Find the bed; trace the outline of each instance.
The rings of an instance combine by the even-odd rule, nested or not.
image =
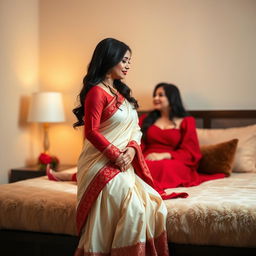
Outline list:
[[[256,110],[232,110],[228,111],[189,111],[196,118],[200,145],[210,146],[210,152],[223,150],[223,143],[238,138],[236,150],[231,158],[232,172],[230,176],[223,179],[205,182],[195,187],[169,189],[168,192],[177,191],[187,192],[190,196],[185,199],[174,199],[165,201],[168,211],[167,226],[170,254],[174,256],[197,255],[256,255],[256,133]],[[72,255],[77,245],[78,240],[75,225],[76,187],[75,182],[51,182],[44,176],[38,178],[30,179],[9,184],[0,185],[0,224],[1,254],[6,256],[11,255],[29,255],[34,256],[43,255],[47,256]],[[75,168],[67,170],[67,172],[76,172]]]

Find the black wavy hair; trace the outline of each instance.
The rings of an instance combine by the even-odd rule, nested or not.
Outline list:
[[[176,117],[183,117],[191,115],[188,113],[183,105],[179,89],[176,85],[169,83],[160,83],[155,86],[153,93],[153,98],[156,94],[156,92],[158,88],[162,87],[169,102],[169,106],[171,107],[169,113],[169,119],[172,120]],[[143,134],[143,139],[146,140],[146,134],[147,130],[151,125],[155,123],[155,122],[161,115],[160,111],[158,110],[152,110],[143,121],[142,125],[141,130]]]
[[[87,73],[83,79],[83,86],[78,96],[79,100],[79,106],[73,109],[73,114],[77,117],[78,121],[73,124],[73,128],[84,125],[84,115],[85,113],[84,104],[86,96],[90,89],[104,80],[106,75],[109,70],[118,64],[122,60],[124,56],[127,51],[132,52],[129,46],[122,42],[113,38],[106,38],[99,42],[95,49],[93,53],[92,58],[88,66]],[[114,86],[117,91],[125,97],[128,101],[134,105],[134,108],[138,108],[138,104],[136,99],[131,96],[131,89],[125,84],[120,80],[114,80]]]

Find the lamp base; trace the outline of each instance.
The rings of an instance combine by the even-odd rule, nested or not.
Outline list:
[[[49,149],[50,145],[48,132],[49,128],[49,124],[48,123],[44,123],[43,125],[44,133],[44,138],[43,143],[44,153],[47,154],[49,153]]]

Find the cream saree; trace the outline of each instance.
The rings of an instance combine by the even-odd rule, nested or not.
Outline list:
[[[141,133],[138,124],[138,120],[137,113],[129,102],[119,95],[118,105],[115,98],[104,110],[103,117],[101,120],[99,131],[111,144],[104,152],[100,152],[91,142],[85,140],[83,149],[78,162],[78,171],[77,175],[78,189],[77,197],[78,201],[77,210],[77,226],[80,237],[80,241],[78,247],[79,255],[94,256],[113,255],[117,256],[132,255],[159,255],[168,256],[168,250],[166,232],[166,221],[167,211],[162,199],[158,193],[138,176],[133,166],[136,168],[143,167],[143,164],[139,164],[140,158],[136,155],[138,164],[131,164],[128,170],[122,172],[108,159],[108,152],[115,153],[110,151],[116,148],[123,149],[128,145],[135,147],[138,155]]]

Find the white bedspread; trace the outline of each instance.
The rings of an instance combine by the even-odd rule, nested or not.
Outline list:
[[[189,197],[184,199],[165,200],[168,210],[168,239],[173,242],[184,244],[214,245],[247,247],[256,247],[256,173],[233,173],[230,177],[206,182],[194,187],[169,189],[166,191],[182,192],[188,192]]]
[[[256,247],[256,173],[233,173],[230,177],[206,182],[194,187],[170,189],[166,191],[185,192],[189,193],[189,197],[184,199],[173,199],[165,201],[168,209],[168,213],[167,228],[169,241],[182,244],[214,245],[246,247]],[[65,234],[76,235],[75,219],[76,193],[77,185],[73,182],[59,182],[49,181],[46,176],[8,184],[0,185],[0,228],[46,232]],[[67,172],[73,172],[77,169],[71,169]]]

